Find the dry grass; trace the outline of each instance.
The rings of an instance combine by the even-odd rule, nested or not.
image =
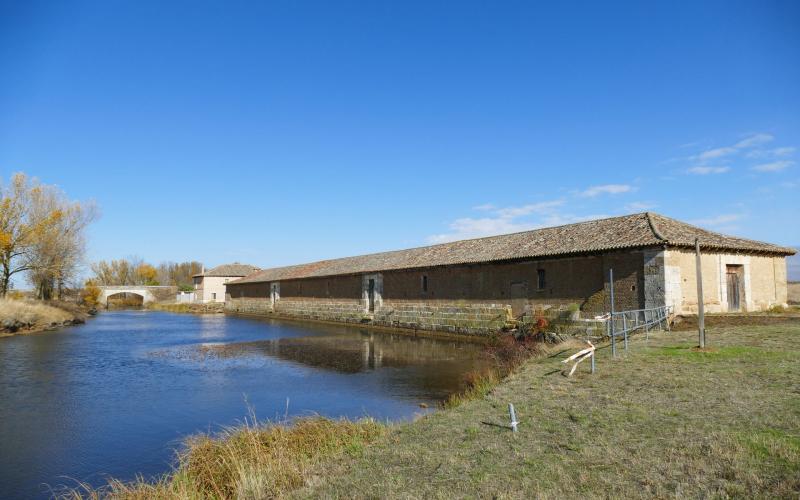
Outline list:
[[[556,352],[562,352],[567,349],[579,349],[587,346],[573,337],[559,344],[550,344],[536,341],[533,336],[525,336],[519,339],[509,335],[505,335],[492,338],[487,346],[485,355],[492,361],[489,365],[479,371],[468,372],[465,376],[465,390],[461,392],[450,395],[443,404],[444,408],[454,408],[468,401],[485,397],[507,377],[513,374],[529,360],[549,356]]]
[[[224,303],[151,303],[146,306],[149,309],[165,311],[176,313],[209,314],[224,313]]]
[[[61,498],[165,499],[225,498],[248,499],[275,498],[303,485],[312,466],[324,459],[330,460],[343,455],[359,455],[364,446],[385,433],[387,427],[369,419],[357,421],[340,420],[336,421],[319,417],[296,420],[292,425],[259,425],[254,419],[239,426],[228,429],[216,436],[199,435],[187,440],[186,448],[179,456],[179,464],[174,472],[152,483],[143,479],[128,484],[113,480],[104,488],[94,489],[86,485],[65,494]]]
[[[695,351],[696,332],[654,333],[647,342],[637,336],[632,340],[629,351],[612,360],[606,346],[598,354],[596,374],[592,376],[584,363],[572,378],[563,377],[561,360],[573,351],[531,360],[484,396],[399,427],[366,449],[364,455],[334,463],[321,463],[315,474],[322,479],[291,494],[302,498],[466,498],[665,498],[669,497],[712,498],[797,498],[800,490],[800,320],[775,324],[713,328],[708,331],[709,351]],[[516,435],[508,429],[507,403],[515,404],[520,427]]]
[[[0,333],[4,332],[4,324],[15,324],[19,331],[37,331],[55,325],[68,324],[76,320],[83,320],[84,314],[78,307],[60,303],[47,303],[30,299],[15,300],[11,299],[0,299]],[[12,329],[5,328],[6,332]]]

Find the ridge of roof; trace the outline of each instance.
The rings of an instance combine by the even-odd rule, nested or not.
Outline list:
[[[242,264],[238,262],[218,265],[204,272],[193,275],[193,277],[223,277],[227,276],[234,277],[245,277],[261,270],[258,266],[254,266],[249,264]]]
[[[648,211],[649,212],[644,212],[651,230],[656,237],[664,241],[668,240],[659,231],[655,221],[652,213]]]
[[[693,247],[695,237],[701,237],[701,248],[784,255],[792,255],[795,250],[766,243],[715,233],[650,211],[499,235],[474,238],[399,250],[317,261],[309,263],[262,270],[230,283],[243,283],[273,281],[442,266],[585,254],[603,251],[660,246]]]

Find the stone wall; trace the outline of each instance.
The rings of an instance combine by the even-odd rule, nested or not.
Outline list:
[[[225,302],[225,312],[248,314],[265,314],[272,313],[273,309],[270,301],[268,297],[237,297],[235,298],[228,295],[227,299]]]
[[[274,306],[274,314],[296,318],[329,321],[337,321],[351,323],[360,323],[367,317],[363,306],[359,300],[314,299],[282,298]]]
[[[610,306],[608,272],[613,266],[615,278],[615,297],[618,309],[636,309],[644,306],[645,288],[644,256],[640,249],[593,255],[479,264],[471,264],[303,279],[288,279],[276,282],[280,287],[280,298],[274,302],[270,299],[270,283],[228,284],[228,311],[253,314],[271,314],[294,318],[355,323],[370,323],[383,326],[467,334],[486,334],[502,330],[511,319],[521,317],[537,309],[578,307],[588,316],[605,313]],[[368,311],[367,291],[370,278],[375,282],[375,313]],[[655,287],[659,286],[657,267],[661,265],[656,255],[650,279]],[[658,300],[655,291],[651,300]]]
[[[652,308],[661,307],[666,304],[666,297],[667,291],[665,267],[665,250],[657,249],[659,250],[647,250],[643,252],[644,296],[644,308]]]
[[[375,312],[373,323],[384,326],[475,335],[484,335],[499,331],[505,327],[508,321],[512,319],[511,306],[499,304],[406,302],[402,301],[384,301],[383,306]]]
[[[728,312],[726,265],[740,265],[743,269],[743,295],[741,299],[742,311],[763,311],[774,305],[784,305],[787,301],[786,259],[782,257],[727,253],[701,253],[701,261],[703,281],[703,299],[705,311],[711,313]],[[669,249],[665,254],[665,268],[668,291],[668,304],[674,305],[675,314],[697,314],[698,308],[696,270],[696,259],[693,249]]]

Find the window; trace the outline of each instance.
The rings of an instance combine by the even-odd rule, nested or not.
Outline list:
[[[427,292],[428,290],[428,279],[427,275],[424,275],[423,274],[421,284],[422,282],[422,290],[423,292]]]
[[[537,270],[537,288],[541,290],[542,289],[544,289],[546,284],[545,279],[545,271],[546,270],[541,269]]]
[[[217,296],[216,298],[217,295],[216,292],[212,292],[212,300],[216,300]]]

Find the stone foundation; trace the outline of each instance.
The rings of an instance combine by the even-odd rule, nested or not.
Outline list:
[[[312,300],[282,299],[275,303],[274,310],[275,314],[297,318],[328,321],[337,321],[349,323],[359,323],[369,316],[364,312],[364,307],[359,301],[333,300]]]
[[[234,313],[281,316],[291,318],[348,323],[369,324],[388,327],[472,335],[487,335],[502,330],[512,319],[511,306],[498,304],[464,303],[385,302],[372,314],[367,313],[363,304],[356,300],[330,300],[324,299],[306,300],[283,298],[272,305],[269,298],[228,298],[225,305],[226,312]]]
[[[375,312],[373,323],[377,325],[411,329],[447,332],[474,335],[484,335],[500,331],[512,318],[510,306],[497,304],[420,303],[414,302],[394,302],[384,301],[384,306]]]
[[[228,298],[225,303],[225,312],[249,314],[267,314],[273,312],[271,302],[268,298]]]

